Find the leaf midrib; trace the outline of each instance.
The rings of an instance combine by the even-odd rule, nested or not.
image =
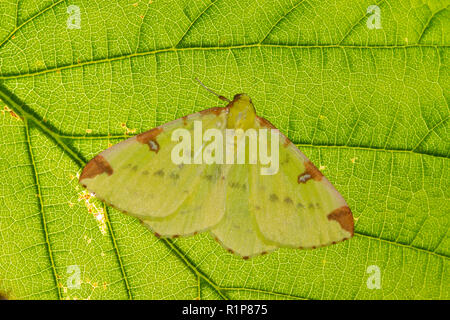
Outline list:
[[[433,48],[437,50],[443,48],[449,48],[450,46],[444,45],[431,45],[419,44],[397,45],[364,46],[352,45],[340,45],[336,44],[318,45],[302,45],[276,44],[264,44],[257,43],[253,44],[228,46],[213,46],[209,47],[205,46],[201,47],[173,47],[158,49],[142,52],[131,53],[113,57],[103,58],[84,61],[76,64],[65,65],[51,68],[43,69],[27,73],[5,74],[0,74],[0,80],[6,80],[23,78],[41,75],[54,72],[60,72],[64,70],[72,69],[92,65],[125,60],[133,58],[172,52],[197,51],[209,51],[236,50],[260,48],[267,48],[296,49],[354,49],[360,50],[364,49],[371,50],[385,50],[402,49],[425,48]]]

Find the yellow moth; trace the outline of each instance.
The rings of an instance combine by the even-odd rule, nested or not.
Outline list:
[[[207,231],[229,251],[246,259],[284,247],[304,249],[330,245],[353,237],[354,224],[351,210],[341,195],[316,167],[292,142],[265,119],[257,116],[251,98],[245,94],[237,94],[232,101],[219,95],[221,99],[229,102],[226,107],[216,107],[192,114],[137,135],[115,145],[96,156],[85,166],[79,179],[81,184],[103,201],[129,215],[136,217],[159,237],[175,237],[188,236]]]

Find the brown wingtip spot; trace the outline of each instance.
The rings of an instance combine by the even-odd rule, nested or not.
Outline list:
[[[234,254],[234,251],[232,249],[228,248],[227,251]]]
[[[249,256],[244,256],[242,257],[244,260],[248,260],[249,258]]]
[[[155,232],[154,235],[158,238],[162,237],[161,236],[160,234]]]
[[[79,181],[81,181],[88,178],[93,178],[102,173],[105,172],[109,175],[112,175],[113,171],[112,167],[110,165],[104,157],[100,155],[97,155],[97,156],[90,160],[84,168],[80,176]]]
[[[172,237],[173,239],[178,238],[181,236],[179,235],[173,235]]]
[[[308,180],[313,179],[317,181],[320,181],[323,177],[323,175],[311,161],[304,162],[305,170],[303,173],[298,176],[298,180],[296,181],[300,184],[301,183],[306,183]]]
[[[150,150],[156,152],[156,153],[159,151],[160,147],[157,141],[156,142],[156,137],[164,130],[160,127],[158,127],[137,135],[136,138],[137,141],[143,144],[147,144],[148,145]]]
[[[328,220],[334,220],[338,222],[343,229],[347,231],[353,236],[354,232],[354,222],[351,210],[348,206],[343,206],[333,211],[327,216]]]

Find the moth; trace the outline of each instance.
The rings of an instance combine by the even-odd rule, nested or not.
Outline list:
[[[126,214],[137,218],[158,237],[184,237],[207,231],[227,250],[245,259],[270,252],[282,247],[306,249],[330,245],[351,238],[354,232],[354,222],[351,210],[342,196],[309,159],[284,135],[267,120],[257,115],[252,101],[247,94],[236,94],[232,101],[218,95],[220,99],[229,102],[225,107],[216,107],[186,116],[137,135],[121,142],[100,153],[87,163],[79,178],[80,183],[98,198]],[[266,142],[257,146],[260,150],[264,147],[273,154],[277,151],[279,164],[271,173],[262,174],[262,169],[268,167],[258,159],[251,161],[252,146],[244,144],[244,162],[233,162],[217,156],[221,151],[226,155],[234,152],[231,160],[236,160],[239,145],[250,138],[244,133],[251,130],[258,132],[275,132],[275,135],[266,134]],[[224,138],[231,129],[239,133],[230,141],[221,144],[217,142],[221,133]],[[208,137],[194,137],[199,125],[204,132],[214,132]]]

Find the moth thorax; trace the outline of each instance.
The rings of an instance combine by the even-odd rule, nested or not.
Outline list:
[[[234,98],[230,105],[230,111],[228,117],[227,128],[240,129],[247,130],[245,129],[254,128],[256,115],[255,109],[251,100],[249,96],[245,94],[237,94]]]

